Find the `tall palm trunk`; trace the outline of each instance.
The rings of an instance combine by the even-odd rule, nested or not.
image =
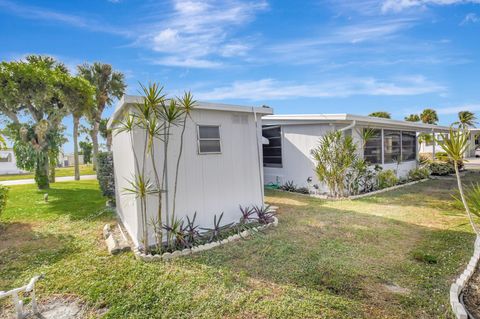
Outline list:
[[[93,125],[91,133],[92,142],[93,146],[93,159],[92,157],[93,167],[95,171],[97,167],[97,161],[99,150],[98,138],[99,126],[100,122],[95,119]]]
[[[168,179],[168,149],[169,139],[170,127],[170,123],[166,123],[168,124],[164,127],[164,158],[162,178],[161,184],[165,194],[165,203],[166,221],[166,225],[170,227],[170,222],[174,221],[169,219],[169,207],[168,202],[169,204]],[[167,246],[170,245],[170,240],[171,234],[167,232]]]
[[[466,211],[472,228],[478,237],[480,235],[474,221],[469,207],[464,194],[463,187],[461,180],[460,173],[459,175],[458,162],[454,160],[454,166],[457,179],[457,182],[460,195],[463,204]]]
[[[180,137],[180,146],[179,153],[177,161],[176,168],[174,183],[173,203],[172,212],[172,216],[175,214],[176,210],[176,197],[177,193],[178,177],[181,158],[183,151],[184,138],[184,134],[186,129],[186,123],[188,114],[186,112],[183,122],[182,131]]]
[[[74,115],[73,118],[73,132],[74,152],[74,170],[75,180],[80,180],[79,160],[78,143],[78,130],[79,126],[80,118]]]

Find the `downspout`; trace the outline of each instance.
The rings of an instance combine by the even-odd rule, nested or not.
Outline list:
[[[356,120],[353,120],[352,123],[345,127],[338,130],[338,131],[343,132],[350,129],[354,128],[356,125]]]
[[[264,187],[262,178],[263,172],[263,170],[261,166],[261,159],[259,145],[259,132],[257,115],[254,107],[252,107],[252,111],[254,115],[255,128],[256,128],[255,134],[256,138],[257,156],[258,167],[259,179],[259,186],[260,186],[262,205],[264,201]]]

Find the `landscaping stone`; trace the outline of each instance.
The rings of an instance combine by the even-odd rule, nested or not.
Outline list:
[[[120,245],[119,247],[118,243],[114,237],[115,236],[108,236],[106,239],[107,248],[110,254],[115,255],[113,254],[117,254],[121,252]]]

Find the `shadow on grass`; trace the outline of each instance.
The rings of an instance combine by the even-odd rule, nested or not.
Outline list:
[[[2,223],[0,233],[0,274],[0,290],[7,290],[15,287],[15,285],[26,284],[22,282],[17,282],[23,273],[28,269],[33,269],[54,264],[73,253],[75,249],[72,244],[75,237],[68,235],[55,235],[33,230],[31,224],[15,222],[9,223]]]
[[[366,302],[380,312],[403,313],[405,317],[415,318],[418,313],[427,313],[426,318],[438,318],[442,313],[442,309],[448,309],[448,289],[451,279],[468,259],[471,252],[469,243],[473,243],[474,238],[473,234],[460,230],[431,228],[388,218],[324,206],[324,201],[274,192],[266,196],[270,199],[274,199],[274,204],[280,206],[279,217],[279,227],[269,230],[263,235],[241,242],[228,245],[191,258],[195,262],[245,275],[257,281],[262,281],[321,291],[347,298]],[[392,283],[411,290],[411,294],[407,296],[393,294],[384,286]],[[436,263],[419,261],[417,256],[431,256]],[[294,200],[294,205],[285,204],[290,200]]]

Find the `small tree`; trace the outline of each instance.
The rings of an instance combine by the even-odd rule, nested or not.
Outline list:
[[[319,180],[326,183],[330,191],[331,196],[338,198],[345,195],[345,180],[349,169],[357,159],[357,155],[356,154],[357,148],[351,136],[344,136],[342,132],[338,131],[334,131],[326,134],[322,137],[318,146],[310,152],[311,153],[316,163],[315,171]]]
[[[84,158],[84,163],[91,163],[92,161],[92,155],[93,145],[91,142],[85,141],[81,141],[79,144],[79,146],[81,150],[81,152]]]
[[[480,235],[476,225],[473,219],[472,213],[468,202],[468,198],[465,194],[459,172],[459,162],[463,161],[463,156],[468,148],[469,144],[469,132],[464,129],[457,129],[450,128],[449,134],[440,134],[441,138],[436,140],[437,142],[447,154],[449,158],[453,161],[457,180],[457,183],[460,199],[464,207],[470,222],[472,228],[477,235]]]

